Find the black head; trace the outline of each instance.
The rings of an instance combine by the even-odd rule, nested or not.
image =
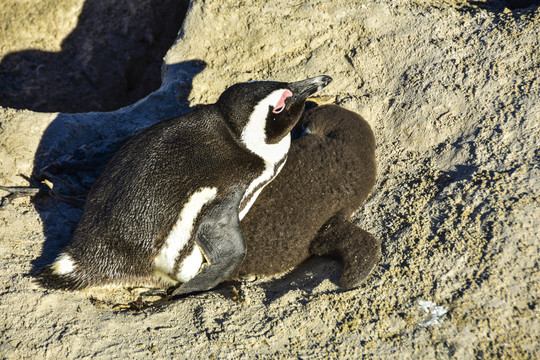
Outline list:
[[[221,111],[235,135],[247,148],[256,153],[262,155],[260,147],[279,144],[290,132],[300,118],[303,111],[306,98],[327,85],[332,81],[331,77],[324,75],[292,83],[269,81],[254,81],[236,84],[228,88],[220,97],[216,104]]]

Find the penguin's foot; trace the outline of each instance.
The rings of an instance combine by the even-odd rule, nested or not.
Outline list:
[[[322,227],[314,241],[312,242],[310,250],[313,255],[335,257],[341,260],[343,264],[343,269],[340,281],[341,287],[347,290],[357,287],[367,278],[379,262],[381,255],[381,244],[374,236],[345,219],[337,215]]]
[[[8,195],[4,196],[0,199],[0,210],[5,209],[11,202],[15,198],[28,196],[32,197],[36,195],[40,192],[41,188],[37,187],[12,186],[11,186],[0,186],[0,189],[9,193]]]

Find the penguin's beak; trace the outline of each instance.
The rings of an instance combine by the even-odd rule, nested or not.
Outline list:
[[[309,96],[318,91],[322,89],[330,83],[333,79],[329,76],[325,75],[314,77],[299,81],[290,83],[289,82],[288,86],[294,95],[290,98],[289,106],[296,103],[306,100]]]

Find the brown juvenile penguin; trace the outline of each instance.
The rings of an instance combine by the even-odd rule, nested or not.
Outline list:
[[[308,111],[301,121],[306,134],[292,142],[287,162],[278,176],[263,191],[241,223],[246,244],[246,256],[237,273],[241,276],[250,274],[271,275],[285,272],[298,265],[312,255],[337,257],[343,264],[341,286],[345,289],[355,288],[369,275],[380,259],[381,243],[369,233],[350,222],[350,217],[363,203],[374,186],[376,177],[375,144],[374,135],[368,123],[356,113],[335,105],[324,105]]]

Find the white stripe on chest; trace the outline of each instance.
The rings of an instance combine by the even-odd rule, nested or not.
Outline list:
[[[185,282],[195,275],[198,271],[203,262],[203,258],[197,245],[194,246],[194,250],[184,259],[180,267],[179,274],[171,274],[180,251],[185,247],[192,236],[195,221],[204,205],[213,200],[217,193],[217,188],[201,188],[191,196],[182,209],[176,223],[171,230],[161,250],[154,260],[156,275],[165,278],[169,283],[171,279],[163,275],[168,275],[177,281]]]
[[[280,165],[278,169],[275,169],[275,164],[267,162],[265,164],[265,169],[262,174],[258,177],[250,184],[243,197],[241,204],[245,201],[243,200],[247,198],[252,194],[253,194],[249,200],[241,210],[239,213],[239,219],[242,220],[249,210],[266,185],[275,178],[284,166],[285,162]],[[257,189],[258,185],[260,187]]]
[[[290,147],[291,141],[291,137],[289,133],[279,142],[275,144],[268,144],[266,141],[266,135],[265,131],[268,113],[271,106],[275,106],[281,98],[286,89],[281,89],[273,92],[259,103],[255,107],[241,135],[241,139],[245,146],[252,152],[257,155],[264,161],[265,167],[263,171],[248,187],[242,200],[242,205],[245,199],[249,198],[249,201],[244,205],[239,214],[240,221],[245,216],[263,189],[282,169],[284,162],[277,170],[275,165],[286,157]]]

